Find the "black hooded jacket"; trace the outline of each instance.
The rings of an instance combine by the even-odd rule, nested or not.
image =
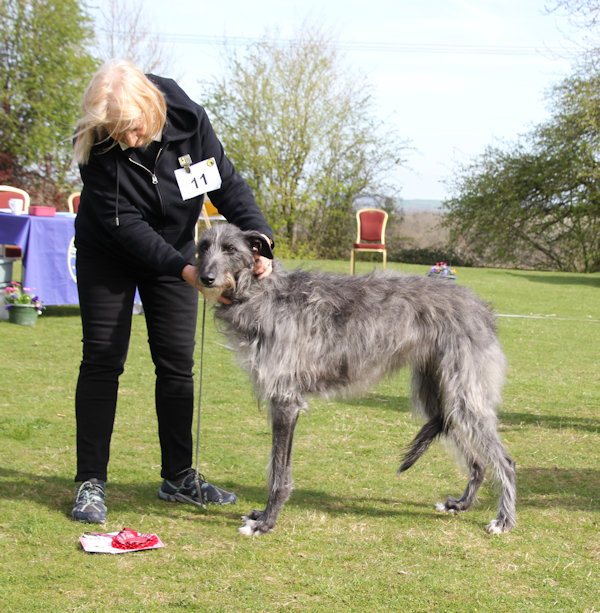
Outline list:
[[[83,184],[75,228],[75,245],[79,253],[114,259],[122,265],[147,274],[165,274],[181,277],[182,268],[194,259],[194,230],[202,207],[203,195],[183,201],[174,173],[180,167],[179,156],[190,155],[192,164],[215,157],[222,181],[221,187],[209,194],[211,201],[228,221],[245,230],[257,230],[273,239],[273,233],[260,211],[248,186],[227,158],[204,109],[192,101],[173,80],[149,75],[150,80],[164,93],[167,106],[167,119],[161,141],[152,143],[147,149],[135,148],[124,149],[110,140],[93,145],[88,163],[79,167]]]

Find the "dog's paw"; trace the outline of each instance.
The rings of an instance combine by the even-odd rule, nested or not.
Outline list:
[[[446,503],[443,503],[439,502],[435,504],[435,509],[440,512],[456,514],[457,513],[457,509],[453,508]]]
[[[509,532],[513,525],[509,525],[508,521],[496,518],[489,523],[486,527],[486,530],[491,534],[500,534],[504,533]]]
[[[256,532],[255,527],[258,521],[250,519],[246,516],[242,516],[242,520],[246,523],[238,529],[238,532],[247,536],[253,536],[257,534],[263,534],[260,531]]]
[[[272,527],[269,527],[262,519],[263,512],[253,511],[247,515],[242,516],[242,521],[246,523],[238,529],[239,533],[249,536],[253,536],[265,534],[271,531]]]

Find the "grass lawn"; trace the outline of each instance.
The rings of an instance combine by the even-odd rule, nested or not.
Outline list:
[[[458,282],[476,290],[499,314],[499,334],[510,363],[501,416],[501,435],[518,468],[518,526],[508,535],[489,536],[483,526],[494,517],[497,494],[487,481],[473,510],[457,516],[436,513],[434,502],[462,493],[467,477],[443,445],[436,443],[408,473],[395,477],[402,452],[420,426],[411,416],[407,371],[380,384],[364,397],[341,402],[312,399],[310,412],[300,418],[295,447],[295,489],[272,534],[252,539],[238,534],[241,513],[264,507],[270,433],[263,409],[258,409],[246,377],[216,331],[210,313],[207,321],[199,464],[208,479],[239,494],[238,506],[203,509],[158,500],[160,461],[153,396],[153,374],[143,317],[135,317],[129,358],[121,383],[109,471],[107,532],[127,527],[160,535],[165,549],[113,556],[83,553],[77,538],[90,527],[69,520],[75,490],[74,391],[80,355],[80,325],[77,307],[49,307],[33,328],[0,322],[0,596],[3,611],[145,611],[490,611],[600,612],[600,276],[459,268]],[[304,266],[348,272],[349,262],[306,262]],[[391,264],[390,268],[424,275],[426,267]],[[359,263],[359,272],[371,270],[372,264]]]

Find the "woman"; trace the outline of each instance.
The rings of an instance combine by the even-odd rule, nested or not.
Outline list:
[[[76,128],[74,156],[80,168],[83,185],[75,229],[77,279],[83,332],[83,354],[76,392],[77,450],[76,482],[80,482],[71,519],[100,524],[106,520],[105,486],[117,396],[118,380],[124,368],[129,342],[134,297],[137,286],[143,305],[156,377],[155,398],[162,463],[159,497],[168,501],[226,504],[236,503],[236,495],[208,483],[191,468],[192,455],[193,385],[192,372],[198,296],[195,286],[194,232],[207,186],[196,180],[204,169],[210,170],[210,198],[227,220],[243,229],[258,230],[272,240],[273,233],[260,211],[249,188],[226,156],[203,108],[193,102],[173,80],[145,74],[126,60],[111,60],[95,74],[83,98],[82,115]],[[261,278],[270,273],[271,260],[256,255],[255,273]]]

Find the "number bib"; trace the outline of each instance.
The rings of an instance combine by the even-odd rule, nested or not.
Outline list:
[[[214,157],[209,159],[178,169],[174,171],[175,175],[183,200],[187,200],[220,188],[222,183],[219,171]]]

